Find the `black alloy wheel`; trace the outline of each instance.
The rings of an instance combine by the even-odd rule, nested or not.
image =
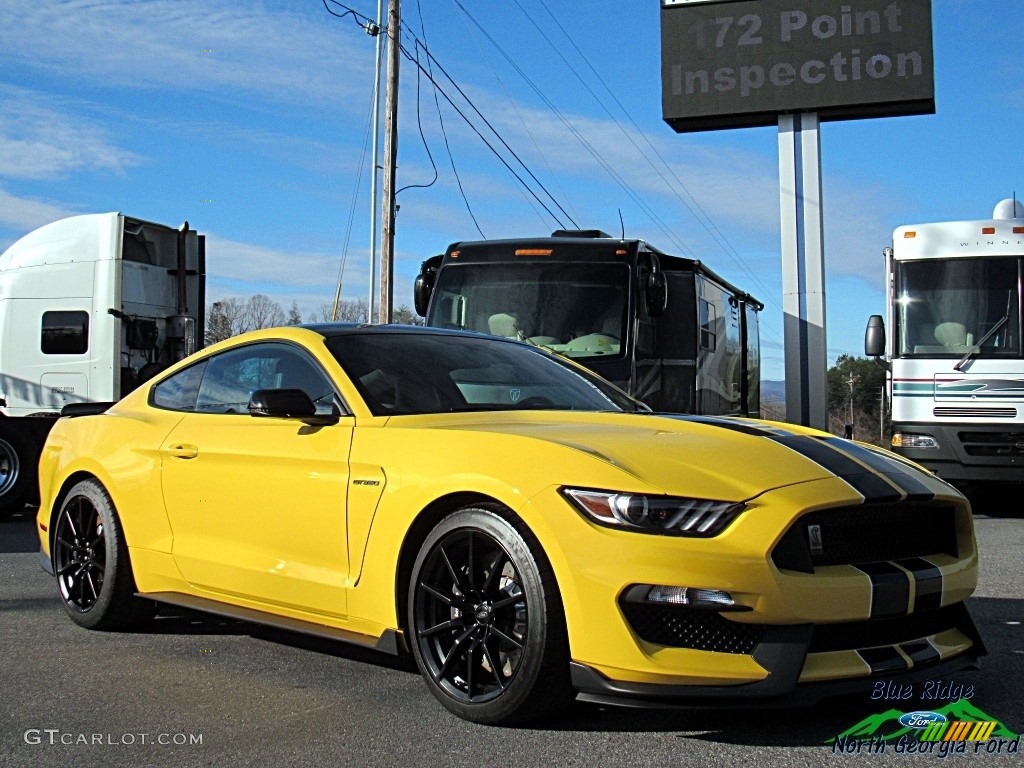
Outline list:
[[[119,518],[107,492],[97,480],[90,479],[79,482],[66,495],[54,522],[51,549],[52,563],[63,605],[73,621],[83,627],[99,630],[119,630],[137,627],[152,618],[155,613],[155,603],[136,597],[136,587]]]
[[[101,593],[106,573],[106,543],[103,521],[98,511],[86,496],[73,495],[63,507],[57,522],[53,546],[53,563],[62,599],[69,609],[84,613],[93,608]]]
[[[449,710],[471,721],[507,725],[533,719],[564,705],[569,698],[567,645],[560,602],[549,565],[540,563],[521,532],[492,505],[461,509],[441,522],[424,543],[414,567],[409,599],[410,639],[418,665],[432,692]]]

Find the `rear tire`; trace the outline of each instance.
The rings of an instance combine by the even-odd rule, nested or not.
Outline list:
[[[112,501],[98,480],[90,479],[77,483],[65,497],[54,524],[51,546],[52,562],[62,603],[67,613],[76,624],[89,629],[109,631],[133,629],[149,621],[155,615],[155,603],[135,597],[136,587],[121,524]]]
[[[412,569],[406,621],[413,655],[430,691],[447,709],[462,718],[479,723],[499,725],[522,724],[561,711],[574,698],[569,679],[569,656],[564,616],[553,573],[538,544],[526,528],[498,505],[482,504],[461,509],[442,520],[424,541]]]

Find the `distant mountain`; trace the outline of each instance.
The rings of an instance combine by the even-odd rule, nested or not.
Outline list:
[[[765,380],[761,380],[760,384],[761,392],[761,402],[785,402],[785,381]]]

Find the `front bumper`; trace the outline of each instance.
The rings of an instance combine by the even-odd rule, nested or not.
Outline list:
[[[631,534],[580,524],[551,551],[566,616],[576,686],[583,696],[651,700],[714,700],[789,697],[806,688],[810,691],[855,689],[883,676],[890,678],[927,669],[971,668],[985,651],[964,604],[977,586],[977,550],[969,507],[955,491],[936,482],[936,497],[870,505],[836,478],[786,487],[759,496],[730,528],[717,537],[701,540]],[[724,591],[736,602],[727,613],[635,600],[638,584]],[[810,529],[817,531],[817,550],[810,541]],[[540,522],[557,517],[554,507]]]
[[[972,483],[995,483],[1024,484],[1024,430],[1011,425],[916,423],[893,423],[892,428],[894,432],[930,435],[937,441],[939,447],[931,449],[895,447],[894,452],[925,467],[947,481],[957,485]]]
[[[903,630],[895,623],[875,628],[875,637],[890,637],[892,644],[856,648],[857,637],[864,635],[850,627],[848,648],[835,648],[837,632],[808,625],[766,627],[762,638],[750,655],[768,674],[764,679],[739,685],[676,685],[613,680],[593,667],[576,662],[571,663],[571,679],[581,701],[640,707],[738,707],[754,701],[759,706],[805,707],[828,697],[869,692],[878,680],[905,683],[946,676],[959,671],[978,669],[979,659],[986,650],[966,607],[963,603],[944,609],[941,623],[952,622],[950,629],[919,637],[910,623]],[[826,667],[835,678],[816,680],[815,667]],[[839,677],[844,672],[857,676]]]

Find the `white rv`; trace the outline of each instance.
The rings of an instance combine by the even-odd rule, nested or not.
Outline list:
[[[1005,200],[996,205],[992,218],[901,226],[894,231],[892,247],[885,249],[888,289],[887,318],[871,317],[865,339],[866,354],[885,358],[890,374],[892,449],[930,469],[977,499],[993,502],[1011,486],[1024,491],[1024,350],[1022,346],[1021,284],[1024,277],[1024,205],[1015,200]],[[891,330],[886,341],[885,324]]]
[[[48,224],[22,237],[0,256],[0,520],[36,500],[38,454],[52,424],[64,408],[104,408],[166,366],[194,351],[203,338],[205,267],[205,239],[186,224],[178,229],[113,213],[74,216]]]

